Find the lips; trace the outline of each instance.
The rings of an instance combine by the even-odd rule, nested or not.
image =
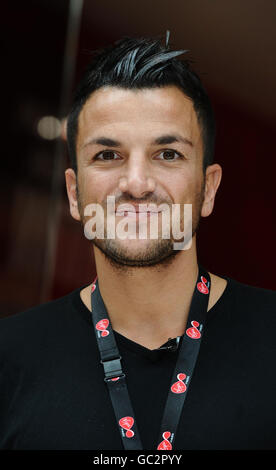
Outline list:
[[[138,206],[134,206],[134,204],[131,208],[126,204],[121,204],[117,210],[116,211],[116,215],[121,215],[119,216],[127,215],[131,215],[153,213],[158,213],[162,211],[152,208],[144,208],[146,207],[141,208]]]
[[[126,216],[134,218],[151,216],[153,214],[158,214],[162,212],[163,212],[156,203],[148,202],[136,204],[128,203],[121,203],[116,207],[116,211],[115,212],[116,216],[122,216],[120,217]]]
[[[149,211],[141,210],[138,210],[134,211],[116,211],[116,215],[119,216],[127,216],[136,217],[138,213],[139,214],[144,215],[157,214],[161,212],[162,211],[157,211],[147,210]]]

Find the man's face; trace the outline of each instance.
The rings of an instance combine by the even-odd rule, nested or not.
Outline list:
[[[162,88],[131,90],[114,87],[104,87],[91,94],[79,115],[78,132],[76,146],[78,173],[76,177],[72,169],[66,170],[66,181],[72,217],[85,223],[84,210],[88,204],[97,203],[106,209],[107,196],[114,196],[116,209],[121,203],[130,203],[135,207],[142,203],[173,204],[193,204],[193,234],[196,229],[201,215],[205,189],[205,183],[203,171],[203,146],[200,128],[192,102],[181,90],[174,86],[167,86]],[[161,212],[158,216],[159,239],[138,239],[102,239],[96,238],[92,242],[112,260],[122,265],[141,266],[154,265],[171,258],[178,252],[173,249],[173,239],[162,239],[161,234]],[[148,215],[135,213],[131,223],[138,227],[138,223],[147,223]],[[116,227],[124,216],[116,216]],[[76,197],[74,190],[77,185]]]

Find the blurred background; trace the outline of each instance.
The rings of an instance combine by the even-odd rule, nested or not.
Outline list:
[[[272,0],[138,0],[82,0],[14,0],[1,6],[2,77],[3,81],[1,97],[2,119],[1,194],[0,316],[6,316],[63,295],[80,286],[91,282],[96,274],[91,244],[84,236],[81,226],[71,218],[64,184],[64,170],[68,165],[66,144],[62,138],[62,120],[69,111],[73,90],[89,60],[89,51],[103,47],[125,36],[146,36],[165,35],[167,28],[171,31],[170,47],[189,49],[195,70],[199,73],[214,105],[217,122],[217,139],[215,160],[223,166],[223,180],[217,196],[214,214],[202,221],[198,236],[200,262],[213,273],[225,275],[254,286],[275,289],[274,246],[276,238],[275,216],[276,164],[275,145],[276,123],[276,2]]]

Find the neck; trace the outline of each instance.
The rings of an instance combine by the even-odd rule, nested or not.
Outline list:
[[[191,301],[198,273],[197,259],[196,254],[195,241],[189,250],[178,252],[171,262],[153,267],[140,268],[128,267],[124,269],[116,269],[96,247],[95,250],[95,257],[99,287],[110,318],[113,329],[118,332],[141,344],[157,348],[171,337],[175,337],[184,333]]]
[[[95,257],[99,286],[113,329],[124,336],[150,349],[154,349],[165,343],[168,339],[182,335],[185,331],[190,306],[198,272],[195,239],[190,250],[179,252],[170,264],[153,268],[140,268],[116,269],[96,247],[95,250]],[[224,291],[227,284],[226,280],[213,274],[209,273],[211,278],[211,287],[208,306],[208,310],[213,307]],[[90,311],[91,309],[91,284],[81,291],[80,295],[83,302]]]

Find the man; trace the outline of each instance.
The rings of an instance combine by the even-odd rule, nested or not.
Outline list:
[[[98,279],[62,298],[1,320],[1,413],[0,436],[1,449],[153,449],[175,450],[194,449],[274,449],[276,440],[274,396],[275,392],[273,334],[275,323],[275,292],[243,285],[226,277],[222,278],[207,272],[197,263],[196,232],[200,218],[211,214],[222,171],[220,165],[212,163],[215,128],[210,101],[197,75],[191,71],[189,63],[177,57],[186,51],[172,51],[158,40],[125,38],[97,55],[89,66],[77,92],[68,121],[67,137],[72,165],[65,173],[71,216],[82,223],[93,244]],[[175,219],[169,219],[169,237],[163,237],[163,207],[168,207],[171,217],[176,206],[180,208],[180,224],[192,234],[180,246],[173,230]],[[116,213],[113,219],[113,230],[108,229],[108,198],[113,198]],[[155,218],[158,236],[151,237],[148,222]],[[101,208],[98,218],[92,219],[91,203]],[[185,217],[184,206],[192,208],[192,219]],[[130,226],[132,231],[128,237],[121,236]],[[141,231],[147,236],[134,238]]]

